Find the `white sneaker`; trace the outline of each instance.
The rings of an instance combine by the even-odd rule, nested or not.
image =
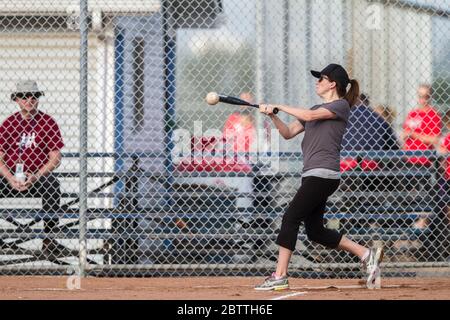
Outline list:
[[[379,267],[376,267],[369,275],[366,282],[366,287],[369,289],[380,289],[381,287],[381,271]]]
[[[379,282],[381,274],[380,265],[382,261],[384,254],[382,246],[377,248],[371,249],[368,258],[362,263],[365,265],[367,274],[366,286],[370,289],[373,289],[380,286]]]

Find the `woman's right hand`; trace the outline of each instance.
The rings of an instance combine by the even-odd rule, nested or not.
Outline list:
[[[272,105],[268,104],[260,104],[259,109],[260,112],[267,115],[273,115],[274,113],[273,114],[274,107]]]

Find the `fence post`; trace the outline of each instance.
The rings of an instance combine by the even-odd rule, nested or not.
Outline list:
[[[81,277],[85,277],[85,271],[87,255],[87,247],[86,232],[87,222],[86,218],[87,208],[87,132],[88,90],[88,7],[88,0],[80,0],[80,189],[80,233],[79,272]]]

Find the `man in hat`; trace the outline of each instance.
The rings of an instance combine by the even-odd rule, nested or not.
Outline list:
[[[52,117],[38,110],[39,98],[45,94],[40,89],[35,81],[26,80],[18,83],[15,91],[11,94],[11,99],[19,106],[19,111],[7,117],[0,127],[0,197],[42,197],[42,210],[50,216],[44,217],[44,232],[49,234],[59,221],[50,215],[59,212],[61,195],[60,182],[52,173],[59,165],[61,160],[61,150],[64,145],[59,126]],[[53,239],[43,239],[43,253],[49,253],[59,247]]]

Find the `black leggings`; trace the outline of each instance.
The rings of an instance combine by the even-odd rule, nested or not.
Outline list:
[[[305,228],[308,239],[333,249],[337,247],[342,237],[337,231],[331,230],[324,227],[323,216],[325,211],[327,198],[335,192],[339,186],[340,180],[336,179],[327,179],[311,176],[302,178],[302,184],[283,217],[282,222],[281,229],[276,241],[277,244],[294,252],[301,221],[304,221]]]

